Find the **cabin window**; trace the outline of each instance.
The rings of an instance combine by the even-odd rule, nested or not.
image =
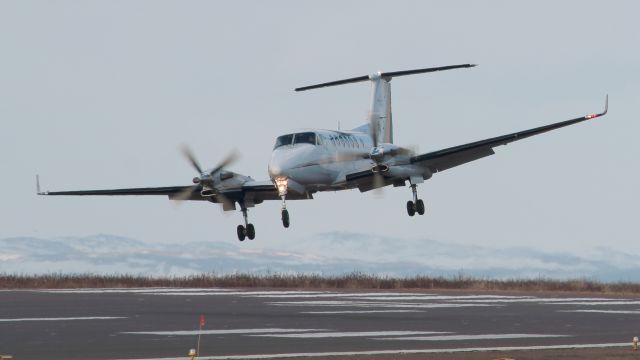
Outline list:
[[[311,145],[316,145],[316,134],[312,132],[307,132],[303,133],[299,133],[295,134],[295,144],[304,143],[313,144]]]
[[[277,138],[276,141],[274,148],[274,149],[285,145],[291,145],[293,142],[293,134],[287,134],[289,135],[284,135]]]

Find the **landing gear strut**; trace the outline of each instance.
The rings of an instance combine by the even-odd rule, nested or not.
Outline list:
[[[286,208],[286,197],[288,190],[288,179],[285,177],[276,177],[274,180],[276,187],[278,191],[278,194],[282,200],[281,217],[282,223],[285,228],[289,228],[290,224],[289,212]]]
[[[425,212],[425,208],[424,203],[422,199],[418,199],[417,194],[417,185],[412,183],[411,187],[413,195],[413,201],[408,201],[407,204],[407,212],[409,216],[413,216],[417,213],[422,216]]]
[[[244,225],[238,225],[237,230],[238,239],[241,241],[245,241],[245,237],[252,241],[255,237],[255,230],[254,225],[248,222],[248,211],[245,205],[242,202],[240,205],[244,220]]]

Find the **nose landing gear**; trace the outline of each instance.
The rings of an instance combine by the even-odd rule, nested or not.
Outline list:
[[[411,187],[413,195],[413,201],[408,201],[407,204],[407,212],[409,216],[413,216],[417,213],[422,216],[425,212],[425,208],[423,200],[417,198],[417,185],[412,183]]]
[[[274,179],[278,193],[278,194],[282,200],[281,218],[283,226],[287,229],[290,225],[289,211],[286,208],[286,197],[288,190],[288,179],[285,177],[278,177]]]
[[[282,195],[282,201],[283,201],[282,205],[281,216],[282,222],[284,227],[287,228],[290,226],[290,222],[289,213],[286,207],[285,195]]]
[[[244,203],[240,204],[244,220],[244,225],[238,225],[237,230],[237,234],[239,241],[243,241],[247,238],[252,241],[255,237],[255,230],[254,225],[248,222],[248,211]]]

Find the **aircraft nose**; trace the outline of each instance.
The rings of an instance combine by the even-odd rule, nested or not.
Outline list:
[[[272,154],[268,169],[271,178],[280,177],[286,177],[290,178],[294,169],[299,166],[304,157],[307,152],[305,148],[292,148],[290,149],[276,149]]]
[[[284,175],[283,174],[282,168],[280,165],[279,161],[275,161],[273,158],[269,163],[268,170],[269,173],[272,178],[280,176]]]

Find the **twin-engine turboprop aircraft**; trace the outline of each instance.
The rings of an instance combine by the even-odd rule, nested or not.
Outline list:
[[[402,71],[384,72],[298,88],[294,90],[301,91],[370,80],[372,87],[371,104],[367,123],[350,131],[341,131],[313,129],[282,135],[277,138],[268,167],[270,181],[256,181],[250,177],[229,171],[225,168],[235,160],[235,154],[231,154],[212,169],[203,170],[189,149],[185,148],[183,152],[198,174],[193,180],[194,185],[145,188],[128,188],[124,189],[41,192],[38,184],[38,195],[166,195],[172,200],[196,200],[222,204],[224,211],[234,210],[239,206],[244,218],[244,225],[237,225],[238,240],[255,239],[255,228],[248,220],[247,209],[266,200],[282,200],[281,218],[284,228],[290,227],[290,219],[285,200],[312,199],[315,192],[343,190],[357,188],[362,192],[390,185],[404,187],[408,181],[414,198],[406,203],[408,216],[424,215],[425,207],[423,200],[418,198],[417,186],[437,173],[494,154],[493,148],[546,132],[602,116],[607,113],[608,100],[602,113],[588,115],[527,130],[417,155],[410,149],[393,144],[393,133],[390,80],[395,77],[446,70],[475,67],[471,64],[449,66]]]

